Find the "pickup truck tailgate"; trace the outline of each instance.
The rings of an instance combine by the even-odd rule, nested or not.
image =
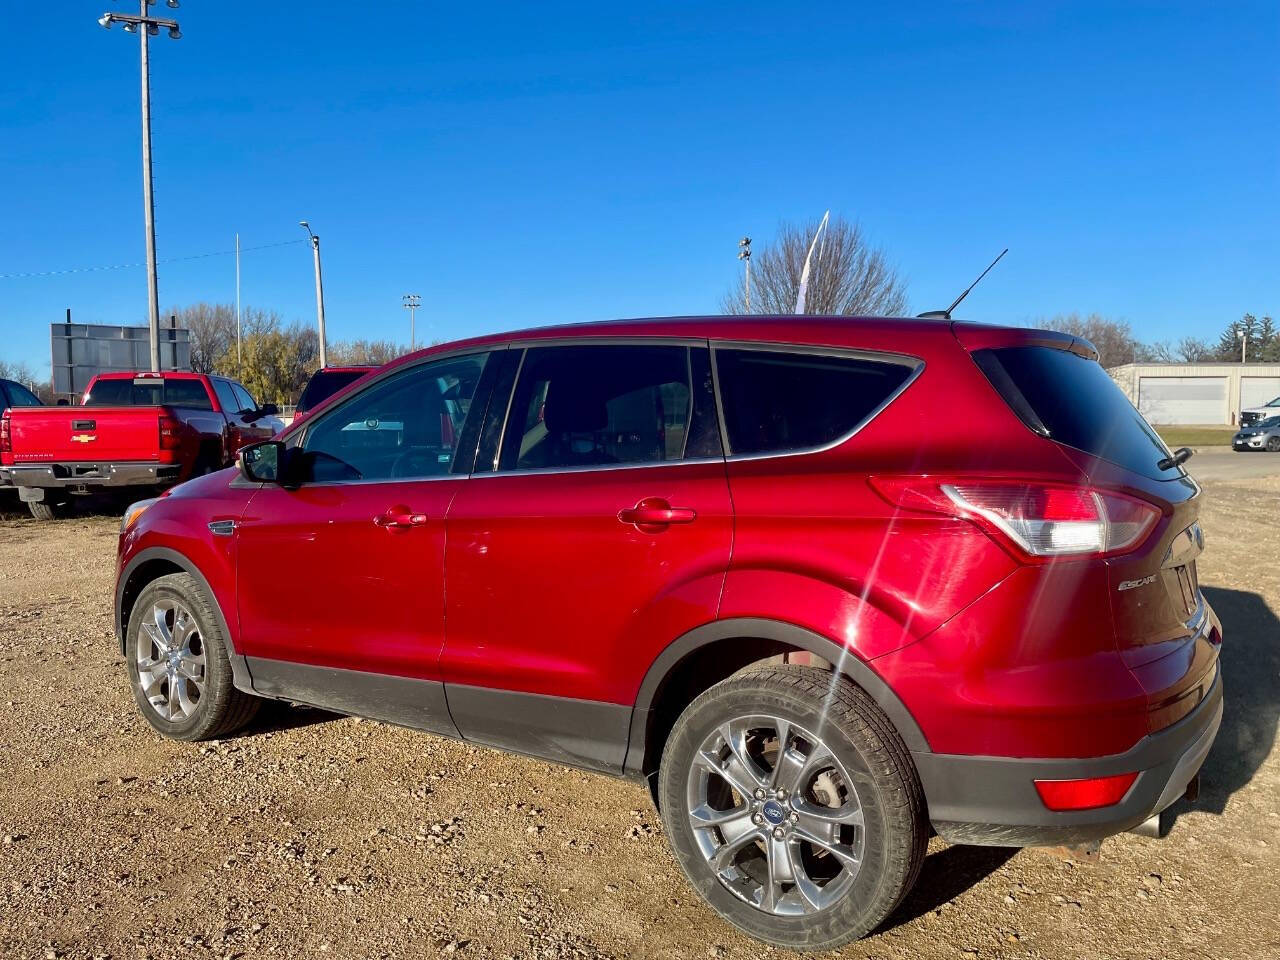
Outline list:
[[[88,462],[155,462],[161,459],[159,427],[164,410],[157,406],[129,407],[13,407],[9,415],[13,464]]]

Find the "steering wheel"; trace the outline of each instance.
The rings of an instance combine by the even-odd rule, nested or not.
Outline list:
[[[390,468],[391,477],[396,478],[430,476],[439,474],[440,470],[439,449],[432,447],[411,447],[398,455],[393,461]]]

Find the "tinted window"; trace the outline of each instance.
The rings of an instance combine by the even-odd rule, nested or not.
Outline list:
[[[804,450],[828,445],[849,434],[905,383],[914,368],[900,363],[841,356],[782,351],[716,348],[714,354],[731,454],[740,455]]]
[[[213,379],[212,383],[220,405],[224,413],[229,414],[238,413],[241,408],[229,381]]]
[[[11,381],[7,381],[3,385],[7,390],[9,405],[14,407],[27,406],[38,406],[42,404],[38,397],[25,387],[18,383]]]
[[[537,469],[673,461],[683,458],[691,415],[690,365],[688,347],[639,345],[536,347],[527,351],[512,401],[501,459],[501,469]]]
[[[85,405],[91,406],[132,405],[133,383],[127,379],[97,380],[92,386],[85,399]]]
[[[459,438],[487,355],[475,354],[415,366],[364,390],[318,418],[305,432],[300,472],[304,479],[319,481],[383,480],[422,478],[449,474]]]
[[[368,371],[330,370],[318,370],[309,380],[296,406],[296,411],[300,413],[311,409],[349,384],[363,376]]]
[[[974,359],[1009,405],[1030,428],[1062,443],[1156,479],[1180,475],[1181,468],[1160,471],[1155,464],[1170,453],[1166,446],[1099,363],[1064,350],[1040,346],[1027,346],[975,351]]]
[[[191,379],[165,379],[163,390],[163,402],[169,405],[194,409],[212,410],[212,405],[205,387],[201,380]]]
[[[246,412],[258,410],[258,404],[247,390],[242,384],[232,382],[232,389],[236,397],[240,412]]]
[[[194,379],[150,379],[138,381],[123,378],[100,380],[94,383],[85,402],[89,406],[107,406],[111,405],[132,406],[167,404],[191,409],[212,410],[212,405],[202,381]]]

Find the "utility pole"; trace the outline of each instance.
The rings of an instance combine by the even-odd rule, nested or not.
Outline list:
[[[240,261],[240,239],[237,231],[235,235],[235,255],[236,259],[235,266],[236,288],[236,344],[237,366],[237,378],[242,380],[241,325],[241,284]]]
[[[1242,347],[1241,362],[1243,366],[1247,361],[1247,342],[1248,338],[1247,333],[1243,328],[1237,330],[1237,336],[1241,341]]]
[[[148,305],[151,370],[157,373],[160,369],[157,261],[154,224],[154,209],[152,183],[149,60],[149,37],[157,35],[161,27],[166,28],[171,39],[179,39],[181,35],[178,23],[174,20],[148,16],[148,7],[156,0],[139,0],[139,12],[137,16],[107,12],[97,21],[107,30],[113,23],[120,22],[126,32],[140,34],[143,194],[148,280]],[[168,7],[177,9],[180,0],[165,0]]]
[[[743,237],[738,244],[739,248],[738,259],[745,262],[745,284],[746,310],[749,315],[751,312],[751,286],[750,275],[751,237]]]
[[[308,221],[304,220],[299,223],[307,232],[310,238],[313,251],[316,292],[320,368],[327,368],[327,349],[320,252],[320,238],[311,231]]]
[[[405,294],[402,298],[403,306],[410,311],[411,325],[410,350],[414,350],[416,341],[415,336],[415,314],[416,310],[420,305],[421,297],[416,294]]]

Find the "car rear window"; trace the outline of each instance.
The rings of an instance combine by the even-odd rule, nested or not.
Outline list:
[[[211,410],[212,404],[203,383],[196,379],[152,379],[141,381],[123,378],[114,378],[95,381],[84,402],[86,406],[139,406],[164,404],[192,409]]]
[[[338,371],[318,370],[309,380],[296,406],[296,413],[305,412],[316,406],[349,384],[364,376],[367,371]]]
[[[974,360],[1013,411],[1033,430],[1058,442],[1157,480],[1183,475],[1180,467],[1160,470],[1156,464],[1170,454],[1168,448],[1104,369],[1095,361],[1061,349],[1041,346],[1021,346],[974,351]]]
[[[916,367],[902,362],[796,351],[716,348],[714,355],[730,449],[732,455],[769,454],[819,448],[841,440],[863,423],[904,385]]]

